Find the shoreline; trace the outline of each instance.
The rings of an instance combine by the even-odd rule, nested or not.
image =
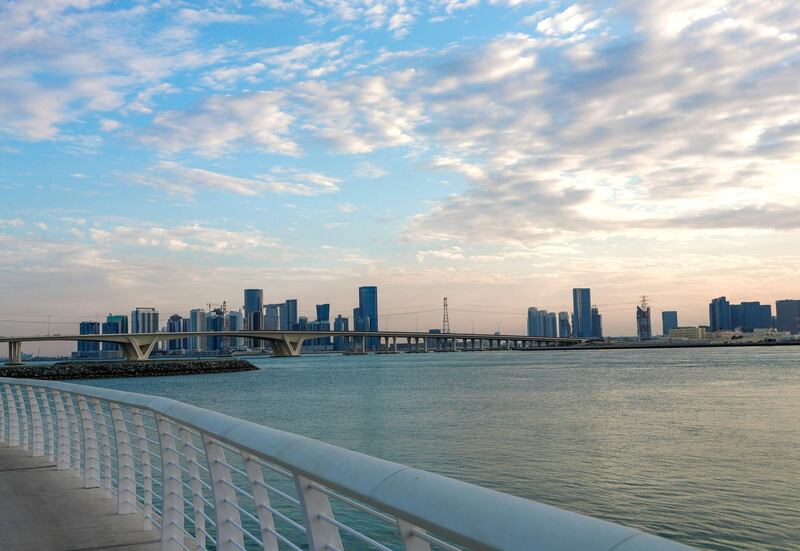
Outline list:
[[[44,365],[27,365],[5,366],[0,369],[0,377],[36,379],[43,380],[68,380],[143,377],[207,374],[252,371],[259,369],[247,360],[235,359],[201,360],[149,360],[132,362],[126,361],[70,361]]]

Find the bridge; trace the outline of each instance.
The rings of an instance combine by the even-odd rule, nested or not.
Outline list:
[[[41,551],[68,549],[163,551],[249,551],[254,550],[333,551],[374,549],[379,551],[488,550],[681,551],[688,547],[634,529],[473,485],[165,398],[68,383],[0,378],[0,548],[14,550],[37,549]]]
[[[463,333],[444,333],[372,331],[265,331],[244,330],[240,331],[206,331],[106,334],[60,335],[8,337],[0,337],[0,343],[8,342],[8,365],[22,364],[22,342],[68,341],[88,341],[114,343],[119,345],[125,358],[131,361],[147,360],[159,342],[192,337],[211,337],[261,339],[270,343],[274,356],[299,356],[305,340],[325,337],[339,337],[343,339],[345,353],[367,353],[369,341],[377,342],[376,353],[398,352],[398,339],[406,339],[406,350],[410,352],[429,352],[429,340],[434,342],[433,351],[457,351],[510,350],[549,346],[567,346],[579,344],[580,339],[510,335]]]

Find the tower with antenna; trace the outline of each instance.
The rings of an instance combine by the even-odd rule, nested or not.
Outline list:
[[[451,333],[450,328],[447,297],[443,297],[443,316],[442,329],[442,333],[447,334]]]
[[[651,318],[651,311],[647,301],[648,297],[642,294],[641,300],[641,304],[637,306],[636,312],[637,328],[637,335],[640,341],[649,340],[652,338]]]

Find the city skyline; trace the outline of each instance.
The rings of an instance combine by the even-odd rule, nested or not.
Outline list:
[[[72,317],[89,319],[149,304],[171,313],[239,297],[243,288],[264,288],[264,305],[298,295],[308,305],[330,302],[332,314],[352,310],[351,290],[367,282],[381,287],[383,312],[428,309],[446,295],[454,306],[452,325],[484,331],[525,331],[524,309],[533,306],[553,312],[572,311],[569,287],[591,287],[607,335],[634,335],[633,305],[637,295],[651,296],[653,311],[679,310],[682,325],[704,324],[709,298],[724,294],[739,301],[770,303],[797,296],[800,256],[789,244],[800,240],[800,149],[796,123],[799,38],[792,24],[800,15],[795,3],[584,2],[377,2],[372,11],[364,1],[193,5],[47,3],[33,1],[0,5],[0,29],[8,39],[0,46],[0,290],[4,298],[0,335]],[[405,326],[436,327],[439,312],[387,319]]]

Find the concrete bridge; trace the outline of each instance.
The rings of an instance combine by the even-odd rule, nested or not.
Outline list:
[[[447,333],[368,331],[211,331],[105,334],[61,335],[6,337],[0,336],[0,343],[8,342],[8,366],[22,363],[22,342],[72,341],[85,341],[115,343],[119,345],[125,358],[131,361],[147,360],[159,342],[192,337],[217,337],[261,339],[269,342],[275,356],[299,356],[303,343],[308,339],[331,337],[340,337],[344,339],[344,353],[367,353],[369,341],[377,342],[376,353],[392,353],[398,351],[398,340],[405,339],[407,352],[456,351],[510,350],[548,346],[566,346],[580,344],[580,339],[468,333]],[[434,347],[428,347],[429,341],[433,341]]]
[[[638,530],[473,485],[165,398],[81,385],[0,377],[0,549],[12,551],[157,551],[279,551],[358,551],[518,551],[681,551],[689,548]]]

